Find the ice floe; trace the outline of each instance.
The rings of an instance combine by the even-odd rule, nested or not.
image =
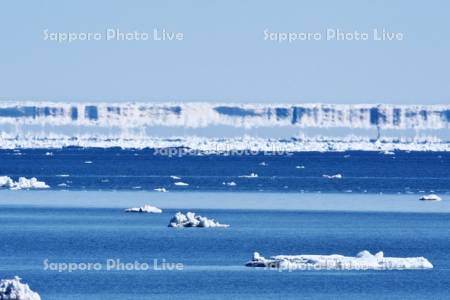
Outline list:
[[[435,194],[428,194],[430,195],[425,195],[419,198],[419,200],[426,201],[441,201],[442,199],[442,198]]]
[[[167,192],[167,190],[163,187],[159,188],[155,188],[154,191],[161,192]]]
[[[177,176],[171,175],[170,178],[176,180],[180,180],[181,178]]]
[[[0,188],[8,188],[12,190],[29,189],[45,189],[50,187],[44,182],[38,180],[34,177],[30,178],[30,179],[23,177],[19,177],[18,181],[14,181],[13,179],[8,176],[0,176]]]
[[[237,184],[233,181],[229,182],[225,182],[221,183],[224,185],[231,186],[236,186]]]
[[[273,256],[267,259],[262,256],[257,252],[253,253],[253,259],[245,264],[249,267],[264,267],[291,270],[377,270],[421,269],[430,269],[434,267],[425,257],[385,257],[382,251],[372,255],[369,251],[365,250],[360,252],[354,257],[334,254],[330,255],[281,255]]]
[[[129,208],[124,211],[128,212],[145,213],[162,213],[162,210],[156,207],[147,204],[141,207],[137,207]]]
[[[395,155],[395,152],[387,150],[385,151],[383,151],[382,154],[387,155]]]
[[[241,178],[257,178],[258,176],[259,175],[255,173],[251,173],[248,175],[244,175],[238,176]]]
[[[21,282],[21,278],[16,276],[12,279],[0,279],[0,299],[11,300],[41,300],[39,294],[35,292],[30,289],[29,285]]]
[[[186,227],[200,227],[204,228],[221,227],[230,227],[226,224],[222,224],[212,219],[206,218],[208,217],[203,217],[192,212],[188,212],[184,214],[178,211],[170,221],[168,226],[177,228]]]
[[[324,174],[323,176],[324,178],[333,179],[341,179],[343,178],[342,174],[338,174],[340,173],[333,175],[328,175]]]
[[[180,182],[182,181],[179,182],[175,182],[174,185],[179,186],[189,186],[189,184],[184,182]]]

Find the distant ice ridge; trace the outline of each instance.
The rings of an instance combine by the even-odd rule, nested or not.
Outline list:
[[[135,207],[126,209],[125,212],[143,213],[162,213],[162,210],[156,207],[146,204],[144,206],[140,207]]]
[[[46,183],[42,181],[38,181],[35,177],[28,179],[24,177],[20,177],[18,181],[14,181],[13,179],[8,176],[0,176],[0,188],[8,188],[12,190],[29,189],[45,189],[51,187],[46,184]]]
[[[332,151],[373,151],[387,153],[394,151],[435,151],[450,152],[450,142],[444,141],[435,137],[407,138],[382,138],[375,140],[365,137],[350,136],[343,138],[337,138],[321,136],[315,137],[300,137],[285,139],[273,139],[248,136],[229,138],[212,138],[195,136],[162,138],[158,137],[138,137],[130,135],[123,137],[112,136],[88,135],[73,136],[48,134],[44,136],[23,135],[19,137],[0,132],[0,149],[37,148],[61,148],[69,146],[106,148],[113,147],[142,149],[147,148],[159,149],[156,154],[166,156],[176,156],[217,153],[238,154],[243,151],[253,152],[258,151],[284,154],[288,152],[315,151],[323,152]],[[172,149],[179,147],[184,149]]]
[[[0,299],[11,300],[41,300],[39,294],[31,290],[28,285],[20,282],[21,278],[17,277],[17,276],[12,279],[0,279]]]
[[[369,251],[365,250],[358,253],[355,257],[338,255],[337,254],[329,255],[281,255],[273,256],[267,259],[262,256],[257,252],[254,253],[252,260],[246,263],[246,266],[253,267],[264,267],[291,270],[366,270],[370,269],[377,270],[420,269],[430,269],[434,267],[425,257],[409,257],[405,258],[397,257],[384,257],[384,253],[381,251],[373,255]]]
[[[168,226],[177,228],[184,227],[201,227],[205,228],[220,227],[230,227],[226,224],[222,224],[218,222],[213,219],[208,219],[207,217],[203,217],[192,212],[188,212],[184,214],[178,211],[170,221]]]
[[[0,124],[26,125],[45,125],[58,126],[65,125],[115,127],[127,128],[145,126],[179,126],[197,128],[219,125],[248,128],[257,127],[288,126],[326,128],[332,127],[361,128],[370,128],[377,127],[389,129],[436,129],[449,128],[450,116],[450,105],[427,105],[351,104],[267,104],[203,103],[199,102],[191,103],[91,103],[87,104],[77,103],[45,102],[22,102],[0,102]]]

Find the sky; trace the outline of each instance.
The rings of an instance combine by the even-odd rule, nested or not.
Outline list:
[[[312,1],[273,1],[243,0],[215,1],[211,0],[183,1],[19,1],[1,1],[0,8],[0,100],[94,101],[182,101],[308,103],[312,102],[341,103],[450,104],[449,74],[450,66],[450,1],[378,1],[374,0]],[[117,29],[123,32],[149,32],[149,40],[106,40],[107,29]],[[74,33],[76,37],[89,32],[101,34],[99,40],[56,41],[45,36],[45,32],[54,34]],[[369,40],[327,40],[326,31],[369,33]],[[276,33],[293,34],[321,33],[321,40],[274,41]],[[154,30],[183,34],[182,40],[160,41],[152,40]],[[401,39],[378,41],[373,40],[373,29],[401,34]],[[266,40],[264,32],[271,33],[271,38]]]

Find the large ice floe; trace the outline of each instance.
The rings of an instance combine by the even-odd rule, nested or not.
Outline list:
[[[28,179],[24,177],[20,177],[17,182],[13,180],[13,179],[8,176],[0,176],[0,188],[8,188],[12,190],[29,189],[45,189],[50,187],[44,182],[38,180],[34,177]]]
[[[162,213],[162,210],[156,207],[147,204],[141,207],[135,207],[126,209],[125,212],[143,213]]]
[[[207,217],[203,217],[192,212],[188,212],[184,214],[178,211],[170,221],[168,226],[177,228],[186,227],[200,227],[204,228],[221,227],[230,227],[226,224],[222,224],[218,222],[213,219],[208,219]]]
[[[408,257],[404,258],[398,257],[385,257],[382,251],[372,255],[369,251],[365,250],[358,253],[355,257],[338,255],[337,254],[329,255],[281,255],[273,256],[267,259],[262,256],[258,252],[254,252],[252,260],[245,264],[249,267],[262,267],[273,268],[283,270],[393,270],[416,269],[430,269],[434,267],[425,257]]]
[[[426,201],[441,201],[442,199],[442,198],[435,194],[428,194],[430,195],[425,195],[419,198],[419,200]]]
[[[39,294],[31,290],[28,285],[20,282],[21,278],[17,277],[17,276],[12,279],[4,279],[0,280],[0,299],[11,300],[41,300]]]

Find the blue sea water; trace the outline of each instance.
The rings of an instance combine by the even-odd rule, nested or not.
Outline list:
[[[430,152],[414,153],[397,152],[394,156],[368,152],[324,153],[295,153],[290,156],[267,156],[262,154],[243,156],[202,156],[168,157],[155,155],[151,150],[91,149],[70,148],[59,150],[0,150],[0,175],[35,177],[51,185],[50,191],[0,191],[0,227],[2,238],[0,245],[0,278],[9,278],[17,274],[45,299],[337,299],[447,299],[450,285],[450,205],[448,200],[450,189],[450,154]],[[281,254],[339,254],[352,256],[364,249],[374,252],[383,251],[386,256],[409,257],[424,256],[435,265],[432,270],[376,271],[309,271],[281,272],[243,266],[255,250],[266,256]],[[228,228],[212,229],[189,228],[175,229],[167,227],[168,221],[177,210],[191,210],[232,226]],[[183,264],[184,270],[105,271],[106,259],[154,264],[163,262]],[[45,269],[45,259],[52,263],[101,263],[102,270],[63,272]],[[165,212],[156,215],[124,213],[122,209],[146,203],[163,208]],[[420,194],[431,191],[438,193],[445,199],[436,203],[418,201]],[[190,184],[186,187],[175,186],[171,174]],[[342,173],[344,179],[332,181],[321,176]],[[151,192],[156,187],[167,187],[168,193]],[[238,177],[252,172],[257,173],[259,178]],[[235,181],[237,186],[226,186],[221,183]]]
[[[450,282],[450,263],[449,214],[431,213],[342,212],[258,210],[232,210],[202,209],[197,212],[217,219],[232,226],[225,229],[167,228],[167,222],[177,210],[169,209],[158,215],[127,214],[116,208],[93,208],[32,207],[1,205],[0,224],[2,235],[0,263],[1,277],[21,276],[45,299],[295,299],[333,299],[343,297],[349,299],[447,299]],[[435,265],[433,270],[384,271],[299,271],[291,272],[250,268],[243,266],[255,250],[265,255],[311,253],[354,255],[364,248],[373,252],[383,250],[386,256],[425,256]],[[155,260],[184,264],[184,270],[112,271],[85,271],[63,272],[44,270],[44,259],[52,263],[81,262],[102,263],[105,267],[107,258],[128,262],[147,262],[152,265]]]
[[[161,187],[174,191],[240,191],[327,192],[412,193],[423,192],[450,193],[450,152],[396,152],[394,156],[375,152],[311,152],[291,153],[283,155],[267,155],[267,153],[255,153],[241,156],[209,155],[165,156],[151,149],[89,148],[64,148],[62,149],[36,149],[0,150],[0,175],[8,175],[16,180],[20,176],[34,176],[48,183],[52,189],[77,190],[150,190]],[[186,182],[190,186],[177,186],[173,184],[178,180],[171,179],[171,175],[181,177],[181,181]],[[343,174],[343,180],[329,180],[322,175]],[[258,178],[242,178],[252,173],[258,174]],[[235,187],[223,184],[234,181]]]

